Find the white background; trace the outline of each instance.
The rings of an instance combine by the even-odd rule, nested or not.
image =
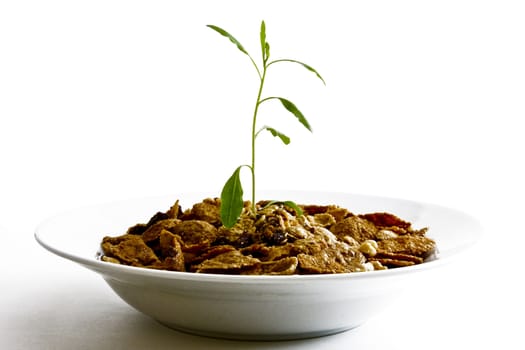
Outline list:
[[[386,347],[396,349],[502,346],[521,349],[524,343],[519,334],[525,310],[522,299],[523,199],[525,193],[523,164],[525,100],[525,6],[519,1],[222,1],[0,1],[0,217],[1,247],[0,349],[139,349],[149,342],[152,348],[322,349]],[[460,263],[446,269],[425,289],[402,296],[401,301],[357,330],[335,336],[306,341],[264,344],[219,341],[185,335],[166,329],[131,309],[117,298],[97,275],[45,251],[32,240],[35,226],[46,217],[72,207],[118,199],[200,190],[217,196],[225,180],[238,165],[249,162],[250,122],[258,81],[249,59],[205,24],[215,24],[231,32],[258,59],[258,30],[264,18],[273,58],[295,58],[314,66],[326,80],[326,86],[299,65],[283,64],[268,72],[266,95],[284,96],[295,102],[313,126],[312,135],[276,104],[262,105],[260,120],[291,136],[292,143],[286,147],[268,134],[258,139],[258,188],[314,189],[390,196],[432,202],[464,210],[480,219],[485,228],[484,240]]]

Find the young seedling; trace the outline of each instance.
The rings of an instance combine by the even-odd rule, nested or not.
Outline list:
[[[214,25],[208,25],[208,27],[214,30],[231,41],[243,53],[248,56],[256,70],[260,81],[252,119],[251,144],[251,164],[246,164],[238,166],[222,188],[221,197],[221,205],[220,212],[223,225],[227,227],[231,227],[235,225],[241,214],[244,206],[243,191],[240,179],[240,174],[241,168],[246,167],[250,170],[252,183],[251,210],[252,214],[256,216],[256,204],[255,195],[256,191],[255,160],[255,141],[258,135],[263,131],[268,131],[275,137],[277,137],[286,145],[290,143],[290,138],[272,127],[264,126],[257,130],[257,119],[259,108],[261,104],[272,100],[278,100],[286,110],[296,117],[299,122],[308,130],[312,131],[311,126],[296,105],[287,99],[273,96],[263,98],[262,94],[268,68],[275,63],[289,62],[298,64],[312,72],[325,84],[324,80],[318,72],[310,66],[302,62],[291,59],[279,59],[270,61],[270,46],[266,39],[266,31],[265,22],[262,20],[260,30],[260,41],[262,57],[262,64],[261,68],[238,40],[225,30]],[[300,215],[300,210],[298,206],[291,201],[282,201],[281,203],[293,208]]]

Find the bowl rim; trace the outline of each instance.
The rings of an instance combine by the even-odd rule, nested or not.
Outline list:
[[[420,264],[384,270],[344,273],[300,275],[236,275],[186,272],[162,270],[108,263],[97,258],[99,252],[94,251],[92,257],[76,255],[58,248],[47,242],[45,237],[42,233],[48,225],[61,217],[86,208],[95,208],[107,205],[122,204],[144,199],[179,198],[183,196],[195,196],[202,195],[202,192],[182,192],[175,195],[168,195],[137,197],[82,206],[77,207],[54,215],[41,222],[35,229],[34,238],[42,247],[56,255],[79,264],[87,268],[108,276],[115,275],[129,275],[168,280],[190,281],[199,282],[244,283],[248,284],[265,282],[266,283],[295,283],[299,281],[354,280],[370,279],[400,276],[433,269],[452,262],[465,251],[470,249],[481,239],[483,230],[479,220],[463,211],[436,204],[401,198],[341,192],[313,191],[298,191],[284,190],[279,192],[319,195],[346,195],[377,200],[381,199],[421,205],[428,208],[435,208],[452,211],[463,216],[474,227],[476,232],[469,242],[459,247],[455,253],[444,257],[439,256],[435,259]],[[274,192],[279,190],[270,190]]]

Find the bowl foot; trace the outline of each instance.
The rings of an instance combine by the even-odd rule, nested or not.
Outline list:
[[[254,334],[248,333],[241,333],[214,331],[206,331],[188,328],[156,320],[161,324],[171,329],[185,333],[200,336],[212,338],[233,340],[252,341],[277,341],[296,340],[321,337],[335,334],[345,332],[360,326],[361,325],[356,325],[352,326],[326,330],[315,331],[300,333],[258,333]]]

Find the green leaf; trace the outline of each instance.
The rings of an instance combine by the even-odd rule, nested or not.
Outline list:
[[[326,82],[325,81],[319,73],[312,67],[311,66],[304,63],[303,62],[291,59],[278,59],[280,60],[276,60],[269,63],[268,66],[275,63],[282,62],[289,62],[296,63],[303,66],[303,67],[312,72],[322,81],[325,86],[326,84]]]
[[[268,57],[267,52],[266,45],[267,47],[266,36],[266,31],[265,22],[263,21],[261,22],[260,35],[260,39],[261,49],[263,57],[263,61],[266,61]]]
[[[287,145],[290,143],[290,139],[289,137],[273,128],[266,126],[262,129],[268,130],[274,137],[279,137],[284,144]]]
[[[225,30],[217,26],[213,25],[208,25],[206,26],[214,30],[220,34],[228,38],[231,42],[235,44],[239,50],[249,56],[248,52],[246,51],[240,42]]]
[[[283,204],[295,210],[297,216],[301,216],[303,215],[303,211],[302,210],[295,202],[291,201],[284,201]]]
[[[271,206],[271,205],[278,204],[282,204],[291,208],[295,210],[297,216],[301,216],[303,215],[303,211],[302,210],[295,202],[291,201],[285,201],[271,200],[273,201],[269,201],[262,209],[264,209]]]
[[[325,81],[319,73],[312,67],[302,62],[294,60],[291,60],[291,61],[299,64],[306,68],[308,70],[312,72],[322,81],[325,86],[326,84],[326,82]]]
[[[224,186],[221,193],[221,201],[220,214],[223,225],[229,228],[235,225],[241,215],[244,204],[243,199],[243,191],[240,179],[240,171],[243,166],[239,166],[227,181]]]
[[[286,99],[279,97],[275,97],[280,100],[283,106],[297,118],[302,125],[310,131],[312,131],[310,124],[308,122],[304,116],[296,106],[290,101]]]

